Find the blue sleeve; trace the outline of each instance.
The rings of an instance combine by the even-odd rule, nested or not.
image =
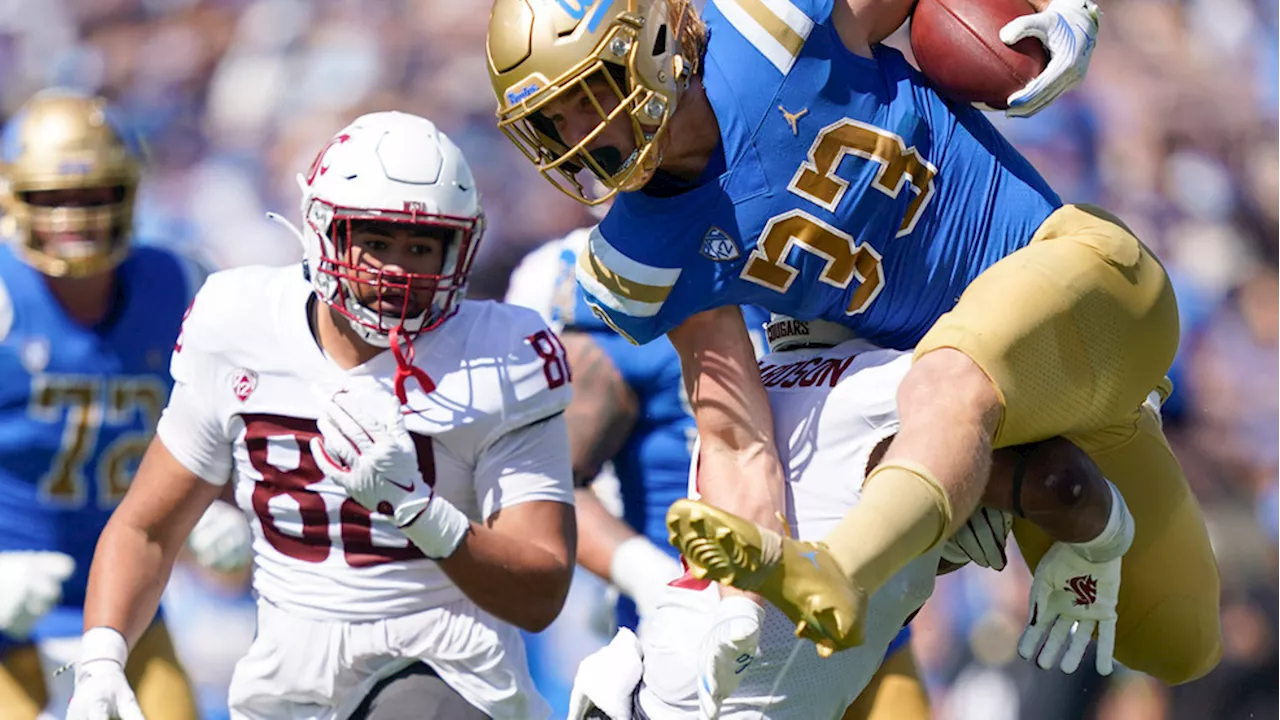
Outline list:
[[[677,258],[663,256],[665,245],[660,242],[644,242],[645,236],[665,238],[664,229],[657,224],[617,222],[619,208],[616,204],[609,216],[591,232],[590,239],[578,258],[576,276],[584,304],[602,323],[637,345],[643,345],[662,335],[685,318],[665,307],[682,271]]]
[[[766,80],[770,71],[785,76],[791,69],[814,28],[829,23],[833,0],[771,0],[767,3],[738,0],[714,0],[707,5],[704,15],[711,35],[707,61],[720,66],[730,74],[744,73],[746,78],[754,75],[756,83]]]

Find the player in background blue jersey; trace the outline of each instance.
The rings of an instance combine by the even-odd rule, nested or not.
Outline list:
[[[573,276],[579,253],[584,250],[591,230],[585,227],[546,244],[526,256],[513,273],[505,301],[536,309],[560,335],[573,371],[574,398],[566,412],[574,471],[579,564],[623,592],[617,604],[617,624],[643,635],[644,619],[653,612],[665,585],[682,574],[678,551],[667,541],[666,513],[673,501],[687,496],[692,451],[697,432],[681,376],[679,355],[665,338],[637,347],[615,333],[592,312]],[[911,658],[909,628],[905,628],[889,648],[886,661],[848,718],[928,718],[928,697]],[[608,462],[619,482],[622,514],[617,518],[591,488]],[[743,316],[758,356],[769,347],[763,331],[769,315],[755,306],[743,306]]]
[[[618,197],[581,256],[577,276],[595,312],[622,335],[643,344],[665,333],[680,353],[701,439],[705,504],[686,503],[673,518],[673,541],[710,576],[765,595],[827,653],[860,643],[868,595],[904,564],[941,542],[970,517],[983,490],[991,450],[1064,435],[1085,449],[1121,491],[1138,525],[1118,594],[1116,658],[1172,684],[1208,673],[1221,656],[1218,575],[1201,512],[1145,398],[1160,388],[1177,346],[1177,303],[1161,265],[1118,219],[1097,208],[1066,205],[978,111],[942,98],[899,52],[879,44],[910,15],[911,0],[712,0],[702,18],[686,0],[596,1],[496,0],[487,46],[500,126],[554,184],[587,203]],[[755,304],[796,318],[832,320],[883,346],[915,350],[916,363],[898,393],[902,430],[867,484],[862,501],[822,543],[808,546],[780,536],[781,474],[767,417],[768,407],[736,305]],[[1054,27],[1042,37],[1054,58],[1034,93],[1046,100],[1083,72],[1097,29],[1097,9],[1087,0],[1056,0],[1012,27]],[[1064,550],[1019,518],[1013,529],[1037,578],[1069,574],[1092,586],[1106,574],[1095,558]],[[1050,667],[1060,642],[1039,643],[1049,618],[1035,597],[1020,653]],[[1098,599],[1071,603],[1061,589],[1047,600],[1069,621],[1091,622],[1117,610]],[[576,175],[587,168],[609,191],[589,198]],[[1099,638],[1098,669],[1109,673],[1111,637]]]
[[[567,412],[574,462],[580,542],[577,561],[584,567],[618,587],[625,596],[618,604],[617,624],[636,630],[664,584],[680,575],[679,553],[667,541],[665,514],[673,501],[686,496],[692,444],[696,437],[696,428],[681,381],[679,358],[665,338],[639,348],[628,343],[594,315],[574,282],[574,268],[590,231],[584,228],[534,250],[514,272],[506,301],[537,309],[560,335],[573,367],[575,398]],[[619,482],[622,507],[621,519],[611,514],[589,487],[608,462]],[[743,308],[745,321],[758,352],[765,350],[763,328],[768,314],[749,306]]]
[[[54,672],[78,657],[87,578],[98,535],[128,487],[172,386],[166,365],[199,274],[168,251],[131,246],[132,217],[139,172],[137,152],[102,99],[68,91],[46,90],[32,98],[6,125],[0,139],[0,337],[0,589],[0,714],[7,720],[63,717],[72,691],[74,672]],[[148,720],[185,720],[195,716],[190,688],[161,621],[138,642],[128,668]],[[199,556],[226,533],[248,539],[247,524],[237,528],[225,512],[211,519],[219,528],[192,546]]]

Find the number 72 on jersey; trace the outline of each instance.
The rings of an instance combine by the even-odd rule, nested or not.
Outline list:
[[[901,136],[847,117],[824,128],[811,145],[807,158],[800,166],[788,186],[788,191],[833,213],[849,188],[849,182],[835,174],[846,154],[862,158],[879,164],[871,188],[896,199],[906,187],[913,193],[895,237],[901,237],[912,232],[921,213],[933,196],[936,168],[921,157],[914,147],[907,147]],[[825,260],[820,281],[843,290],[856,278],[859,284],[845,310],[846,315],[856,315],[865,311],[884,288],[884,278],[880,254],[868,245],[858,243],[850,234],[819,219],[802,209],[793,209],[769,218],[741,274],[742,278],[781,293],[787,292],[799,271],[787,261],[793,247],[798,247]]]

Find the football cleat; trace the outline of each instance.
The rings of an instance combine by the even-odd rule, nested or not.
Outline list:
[[[835,652],[860,645],[864,640],[868,597],[865,591],[851,583],[823,544],[796,540],[766,529],[733,514],[692,499],[681,499],[673,503],[667,514],[669,542],[681,552],[695,577],[708,579],[761,595],[796,623],[796,636],[806,638],[816,643],[819,656],[828,657]]]

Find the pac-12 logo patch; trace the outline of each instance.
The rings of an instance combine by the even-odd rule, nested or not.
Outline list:
[[[258,383],[258,375],[255,371],[243,368],[238,368],[232,378],[232,391],[241,402],[245,402],[250,395],[254,392]]]
[[[703,237],[700,253],[705,257],[717,262],[730,261],[739,257],[740,251],[735,241],[724,231],[717,227],[711,226]]]

